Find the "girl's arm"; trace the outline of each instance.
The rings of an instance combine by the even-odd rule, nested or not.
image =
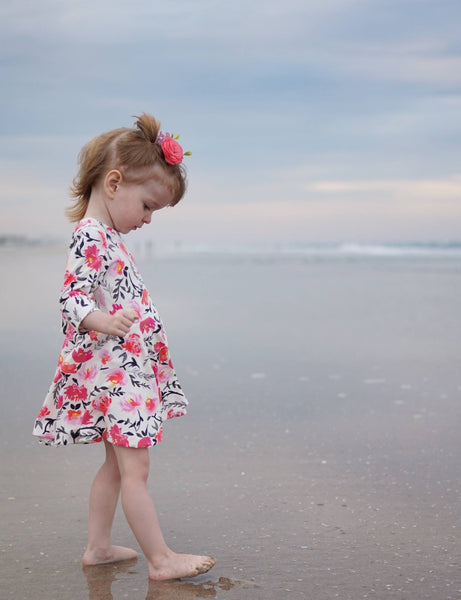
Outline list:
[[[86,224],[76,229],[74,233],[69,251],[63,285],[61,292],[60,300],[64,333],[66,333],[69,326],[75,331],[95,329],[105,333],[113,330],[113,326],[120,325],[121,316],[114,320],[110,319],[111,315],[107,315],[97,308],[93,295],[108,267],[108,258],[107,251],[108,243],[104,232],[94,225]],[[86,320],[94,313],[98,313],[88,321]]]

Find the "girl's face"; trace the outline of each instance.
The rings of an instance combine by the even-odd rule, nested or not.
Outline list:
[[[171,204],[172,200],[172,194],[161,178],[155,177],[140,183],[127,182],[122,179],[119,183],[114,186],[114,192],[112,197],[107,204],[107,208],[114,228],[119,232],[124,234],[150,223],[153,212],[161,209]]]

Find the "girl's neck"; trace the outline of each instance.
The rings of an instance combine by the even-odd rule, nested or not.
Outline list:
[[[114,227],[109,211],[108,211],[105,199],[101,193],[97,190],[92,190],[90,198],[88,204],[87,209],[85,213],[84,218],[92,218],[97,220],[110,227]]]

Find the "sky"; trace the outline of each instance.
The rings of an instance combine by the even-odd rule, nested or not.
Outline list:
[[[461,3],[457,0],[237,0],[226,2],[208,0],[6,0],[0,4],[1,74],[0,149],[0,234],[67,239],[73,227],[64,218],[64,208],[69,205],[68,188],[77,169],[77,153],[88,140],[105,130],[134,124],[133,116],[147,111],[162,120],[163,130],[181,134],[180,142],[193,156],[185,158],[190,181],[187,195],[177,206],[155,214],[151,226],[133,234],[164,242],[335,242],[460,241],[461,212]]]

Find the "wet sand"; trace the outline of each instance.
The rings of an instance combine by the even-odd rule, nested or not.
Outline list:
[[[461,268],[454,260],[393,259],[323,260],[317,261],[201,257],[139,262],[140,269],[165,321],[175,365],[191,405],[188,416],[167,423],[163,443],[151,451],[151,488],[167,541],[177,551],[213,554],[219,562],[210,573],[190,581],[149,585],[145,560],[82,570],[80,560],[85,546],[88,490],[103,453],[100,445],[56,449],[39,446],[29,432],[53,374],[61,340],[56,299],[61,282],[64,255],[56,251],[1,251],[0,273],[2,277],[0,325],[2,398],[0,499],[1,537],[1,597],[7,600],[122,600],[161,600],[197,598],[277,600],[284,598],[321,600],[373,598],[455,600],[461,597],[460,514],[461,321],[459,315]],[[137,546],[119,508],[114,528],[114,543]]]

